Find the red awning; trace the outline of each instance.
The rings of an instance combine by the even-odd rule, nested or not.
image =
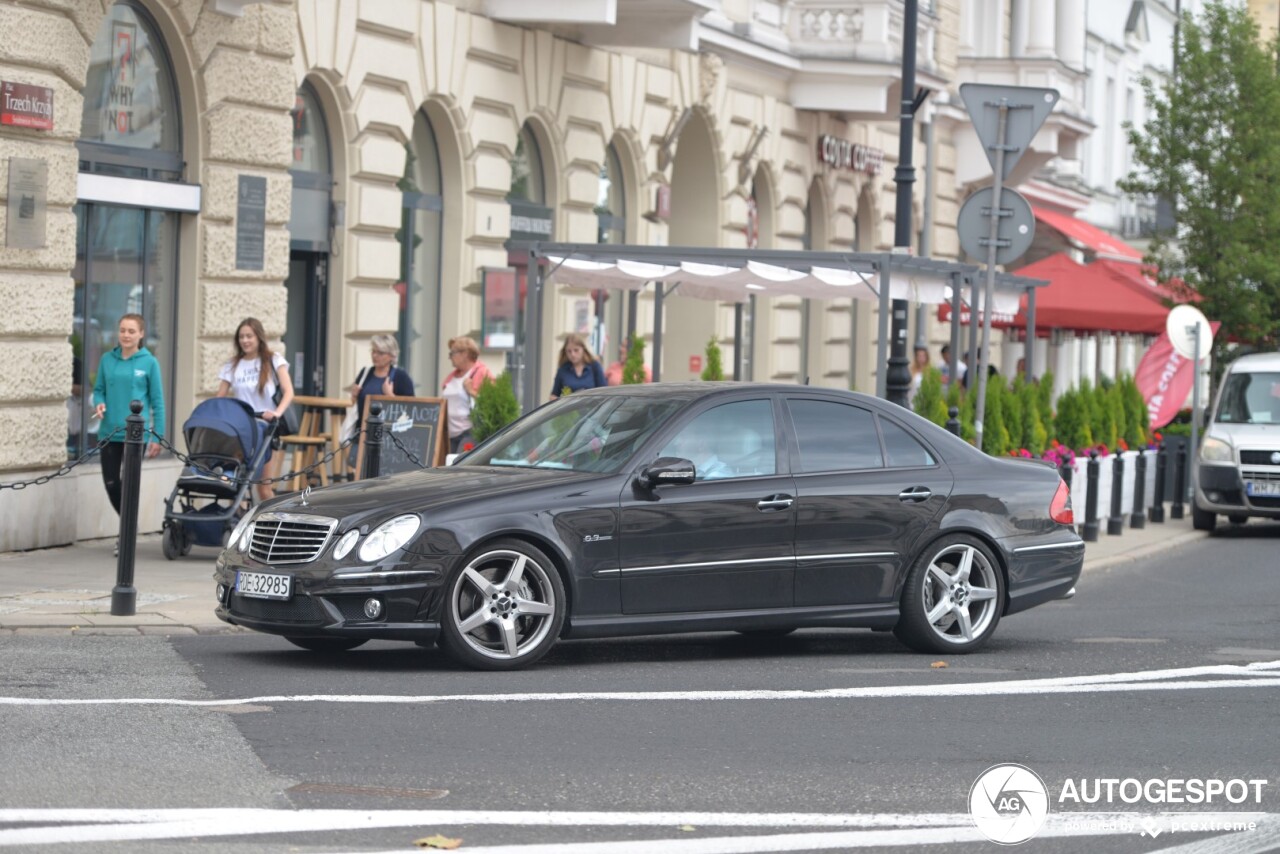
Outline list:
[[[1132,262],[1141,262],[1143,256],[1142,252],[1094,225],[1067,214],[1033,206],[1033,212],[1036,219],[1096,253],[1100,257]]]
[[[1116,266],[1099,263],[1082,266],[1061,252],[1015,271],[1020,276],[1048,280],[1050,285],[1037,289],[1036,327],[1096,331],[1158,334],[1164,330],[1168,309],[1163,302],[1164,297],[1153,289],[1146,293],[1139,289],[1149,287],[1111,269]],[[1021,311],[1016,325],[1025,327],[1025,320]]]

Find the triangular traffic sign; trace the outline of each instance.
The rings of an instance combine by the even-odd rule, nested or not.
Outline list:
[[[960,86],[960,94],[970,115],[975,130],[991,165],[995,170],[999,107],[1002,101],[1006,99],[1009,106],[1004,146],[1005,150],[1002,180],[1008,177],[1035,135],[1060,98],[1057,89],[965,83]]]

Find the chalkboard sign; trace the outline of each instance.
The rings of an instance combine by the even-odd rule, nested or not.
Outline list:
[[[374,401],[381,402],[384,428],[379,474],[418,470],[423,466],[444,465],[448,447],[447,440],[445,401],[440,398],[427,398],[368,395],[365,399],[362,425],[368,426],[370,405]],[[357,460],[357,477],[363,474],[367,434],[362,431]],[[421,465],[412,461],[406,452],[412,453]]]

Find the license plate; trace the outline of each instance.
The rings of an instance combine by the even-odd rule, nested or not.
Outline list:
[[[1245,485],[1246,489],[1246,494],[1252,497],[1280,497],[1280,481],[1263,481],[1259,482],[1251,481],[1246,481]]]
[[[244,572],[237,572],[236,591],[241,596],[256,598],[286,600],[291,597],[291,576],[286,575]]]

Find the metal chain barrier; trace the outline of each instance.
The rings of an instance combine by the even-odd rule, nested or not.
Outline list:
[[[265,485],[286,482],[302,475],[310,475],[337,456],[347,450],[359,437],[364,431],[363,427],[350,438],[312,464],[296,471],[286,473],[272,478],[251,479],[246,482],[255,485]],[[149,430],[150,438],[185,465],[199,473],[216,478],[225,476],[224,472],[207,469],[178,450],[166,440]]]
[[[428,468],[428,466],[416,457],[413,452],[405,447],[394,433],[389,431],[384,431],[384,439],[389,437],[394,444],[400,449],[413,464],[420,468]]]
[[[27,481],[8,483],[0,483],[0,490],[11,489],[16,491],[32,486],[42,485],[69,473],[78,466],[99,453],[103,447],[111,441],[116,435],[124,432],[124,428],[118,428],[105,438],[98,441],[97,445],[91,448],[77,459],[64,465],[55,472]]]

